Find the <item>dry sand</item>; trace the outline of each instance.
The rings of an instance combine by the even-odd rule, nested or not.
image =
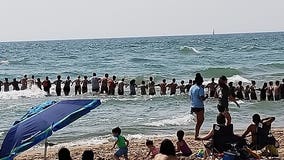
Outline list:
[[[112,159],[112,156],[115,151],[116,150],[111,150],[112,146],[113,146],[113,142],[108,142],[108,143],[93,145],[88,145],[88,143],[85,144],[87,145],[82,144],[78,145],[70,146],[67,148],[70,150],[72,158],[75,160],[79,160],[81,159],[81,155],[85,149],[91,149],[94,151],[96,159],[100,157],[105,159],[106,160]],[[141,160],[146,158],[144,158],[148,152],[147,147],[146,149],[145,143],[146,139],[130,139],[129,154],[129,159],[132,160]],[[41,147],[39,148],[33,148],[27,151],[26,151],[15,158],[17,160],[32,160],[43,159],[43,148]],[[273,128],[273,134],[280,144],[280,147],[278,148],[279,154],[280,159],[284,159],[284,129],[282,128]],[[185,139],[195,154],[199,149],[203,149],[203,145],[201,141],[195,141],[192,135],[186,135]],[[64,146],[59,144],[48,148],[47,158],[50,159],[57,159],[57,153],[59,149],[60,148]],[[159,147],[161,141],[165,138],[171,139],[174,143],[175,145],[176,141],[176,137],[171,136],[173,137],[153,138],[155,146]],[[185,158],[181,157],[180,159],[184,159],[185,160],[190,158]]]

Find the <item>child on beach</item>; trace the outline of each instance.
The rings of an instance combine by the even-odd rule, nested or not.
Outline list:
[[[177,149],[176,152],[181,152],[181,154],[176,154],[179,155],[185,156],[187,157],[191,155],[192,153],[191,149],[189,147],[184,139],[183,140],[184,135],[184,131],[180,130],[177,132],[178,142],[175,144],[177,145]]]
[[[153,158],[159,153],[159,149],[155,147],[152,140],[147,140],[146,143],[146,145],[149,149],[149,151],[146,157],[146,158],[150,156],[151,154],[151,158]]]
[[[112,132],[113,136],[117,138],[116,142],[115,143],[112,148],[112,149],[117,145],[119,149],[118,149],[114,155],[114,159],[119,160],[119,157],[124,156],[125,160],[128,160],[128,148],[129,142],[125,137],[121,136],[121,129],[119,127],[115,127],[117,128],[112,129]]]

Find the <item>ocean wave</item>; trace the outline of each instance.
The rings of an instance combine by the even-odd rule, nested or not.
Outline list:
[[[219,77],[223,75],[228,76],[239,75],[243,73],[237,69],[231,68],[207,68],[207,69],[199,71],[204,77],[209,77],[207,78],[215,77]]]
[[[268,64],[260,64],[256,66],[258,67],[265,68],[280,69],[284,69],[284,63],[272,63]]]
[[[199,50],[201,51],[214,51],[214,49],[210,47],[205,47],[201,49]]]
[[[250,52],[252,52],[264,50],[266,49],[260,47],[254,46],[241,46],[243,47],[239,48],[239,51]]]
[[[179,50],[182,52],[187,53],[200,53],[200,51],[199,51],[193,47],[185,46],[181,46]]]
[[[187,125],[191,122],[193,121],[194,117],[192,114],[188,113],[187,112],[184,116],[178,117],[174,117],[167,119],[156,121],[149,123],[144,124],[147,126],[153,126],[157,127],[166,126],[174,126]]]
[[[13,89],[13,91],[5,92],[1,91],[0,94],[0,99],[12,99],[29,98],[38,98],[45,97],[46,93],[42,90],[41,90],[36,86],[34,86],[30,89],[22,90],[18,91],[14,91]]]
[[[152,59],[142,58],[131,58],[129,61],[137,63],[143,63],[156,61]]]
[[[0,63],[0,65],[8,65],[9,63],[9,61],[7,60],[1,60]]]
[[[240,81],[242,81],[244,83],[251,83],[251,81],[250,80],[243,77],[239,75],[234,75],[232,76],[227,78],[228,80],[228,82],[232,82],[236,84]]]

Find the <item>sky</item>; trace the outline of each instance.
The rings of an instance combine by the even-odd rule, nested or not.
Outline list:
[[[162,36],[183,35],[212,34],[213,27],[216,34],[257,32],[271,32],[284,31],[284,0],[0,0],[0,41],[50,40],[67,39],[87,39],[108,38],[129,37]]]

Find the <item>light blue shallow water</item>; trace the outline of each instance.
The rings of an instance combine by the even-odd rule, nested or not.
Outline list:
[[[264,81],[274,80],[281,80],[284,76],[284,32],[278,33],[261,33],[251,34],[211,35],[167,37],[134,38],[87,40],[53,41],[27,42],[14,42],[0,43],[0,79],[9,78],[20,78],[25,74],[42,78],[48,75],[53,81],[59,73],[64,77],[70,75],[71,79],[81,75],[91,76],[94,71],[100,76],[106,74],[115,75],[120,79],[125,77],[127,81],[135,78],[139,84],[143,80],[147,80],[152,75],[158,84],[165,77],[169,83],[172,78],[176,78],[178,82],[194,78],[195,73],[200,72],[207,81],[212,77],[218,77],[224,74],[234,81],[243,80],[257,80],[257,86],[261,87]],[[189,107],[187,96],[183,95],[167,96],[139,96],[127,96],[93,96],[89,94],[79,96],[61,97],[45,97],[43,92],[34,88],[30,90],[16,92],[0,93],[0,114],[1,118],[0,131],[0,143],[12,123],[23,115],[27,109],[46,100],[56,100],[80,98],[99,98],[103,101],[101,106],[82,118],[54,134],[51,139],[57,142],[70,142],[75,139],[80,140],[109,136],[112,128],[118,126],[122,128],[124,134],[135,135],[161,135],[174,134],[179,128],[189,132],[193,131],[194,125],[193,118],[189,113]],[[238,108],[232,104],[230,105],[234,126],[239,129],[244,129],[253,113],[259,113],[263,116],[276,116],[275,126],[284,127],[283,101],[271,102],[246,101]],[[206,101],[206,117],[202,130],[208,130],[214,121],[217,113],[216,107],[217,101],[211,99]],[[52,94],[56,95],[53,87]]]

